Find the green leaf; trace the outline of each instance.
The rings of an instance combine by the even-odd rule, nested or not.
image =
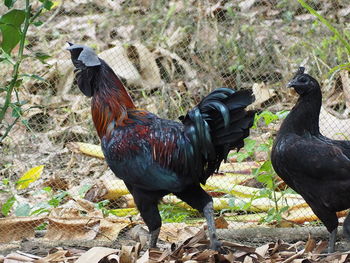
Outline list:
[[[31,211],[30,216],[32,215],[36,215],[48,212],[50,211],[51,207],[47,202],[41,202],[37,204],[32,207],[32,213]]]
[[[20,78],[19,80],[18,78],[15,84],[15,87],[20,87],[22,85],[23,81],[24,80]]]
[[[97,208],[101,209],[102,208],[108,205],[109,203],[110,205],[110,201],[108,200],[103,200],[97,203]]]
[[[269,172],[272,170],[272,165],[271,161],[267,160],[269,161],[265,161],[261,167],[260,166],[259,171],[264,172],[262,171]]]
[[[35,74],[21,74],[21,76],[27,77],[38,80],[45,82],[47,81],[43,78]]]
[[[49,186],[45,187],[42,189],[42,190],[48,193],[51,193],[52,192],[52,188]]]
[[[247,138],[245,139],[244,140],[244,148],[249,154],[249,152],[253,152],[256,144],[256,141],[252,139]]]
[[[14,3],[17,1],[15,0],[5,0],[4,3],[8,9],[12,8]]]
[[[48,223],[44,222],[46,223],[43,223],[36,228],[36,230],[40,231],[41,230],[46,230]]]
[[[25,17],[25,11],[23,10],[14,9],[3,15],[0,19],[0,29],[2,33],[2,41],[1,46],[4,51],[9,54],[13,49],[19,42],[21,37],[21,26],[24,21]]]
[[[263,173],[261,174],[256,177],[257,181],[258,181],[266,185],[267,188],[272,189],[273,187],[273,182],[271,177],[270,174]]]
[[[335,67],[334,67],[331,69],[330,70],[328,73],[329,75],[335,72],[335,71],[339,71],[340,70],[345,69],[350,71],[350,63],[344,63],[346,64],[341,64]]]
[[[60,200],[56,199],[57,198],[52,198],[52,199],[48,201],[48,204],[53,207],[57,207],[60,203]]]
[[[333,32],[335,36],[339,39],[346,48],[348,51],[349,54],[350,52],[350,44],[340,33],[336,28],[332,26],[328,20],[326,19],[314,9],[303,0],[297,0],[299,3],[313,15],[320,20],[323,24],[327,26],[329,30]]]
[[[7,216],[9,213],[16,200],[17,199],[13,196],[9,198],[3,205],[1,209],[2,214],[5,216]]]
[[[48,10],[52,10],[51,9],[54,4],[52,1],[46,0],[38,0],[43,3],[44,8]]]
[[[30,128],[28,120],[24,119],[21,120],[21,121],[24,126],[25,124],[25,127],[29,130],[31,130],[31,126]]]
[[[250,156],[250,154],[246,153],[240,153],[240,151],[237,155],[237,161],[240,162],[241,162]]]
[[[48,204],[54,207],[57,207],[63,199],[65,197],[68,195],[68,192],[64,191],[56,195],[50,200],[49,199]]]
[[[38,209],[37,209],[31,212],[30,215],[30,216],[35,215],[39,215],[41,214],[50,212],[50,210],[45,208],[40,208]]]
[[[13,65],[15,65],[15,63],[16,63],[10,55],[5,52],[2,52],[1,57],[2,55],[1,60],[4,61],[5,61]]]
[[[37,27],[41,26],[43,23],[42,21],[35,21],[37,22],[33,22],[33,25]]]
[[[29,216],[30,214],[31,207],[30,206],[28,203],[23,203],[21,204],[20,204],[16,207],[15,212],[14,212],[16,216]]]
[[[270,150],[270,149],[269,145],[264,143],[265,144],[260,144],[256,149],[256,151],[269,152]]]
[[[1,45],[2,49],[7,53],[10,54],[14,47],[19,43],[21,36],[21,32],[16,28],[12,26],[1,24],[0,23],[0,28],[3,37]]]
[[[281,208],[280,207],[279,213],[281,213],[281,214],[285,212],[289,209],[289,206],[285,206]]]
[[[3,179],[2,182],[4,185],[9,185],[10,182],[9,179]]]
[[[0,20],[0,24],[2,24],[11,25],[15,27],[20,28],[20,27],[24,21],[25,17],[25,11],[23,10],[18,9],[14,9],[10,11],[2,16],[1,16]]]
[[[22,116],[22,112],[21,107],[19,107],[16,105],[12,104],[12,117],[16,118]]]
[[[35,55],[34,56],[38,59],[43,63],[45,63],[45,59],[46,60],[51,57],[51,56],[43,52],[37,52],[33,54]]]
[[[7,8],[9,8],[9,9],[13,7],[13,6],[16,1],[17,0],[4,0],[4,3]]]

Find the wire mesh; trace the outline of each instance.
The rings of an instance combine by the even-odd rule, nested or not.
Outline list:
[[[26,110],[18,123],[11,130],[7,138],[1,143],[0,182],[1,212],[0,242],[6,243],[27,238],[37,239],[44,238],[45,242],[81,240],[103,240],[126,239],[130,228],[143,224],[132,198],[125,186],[109,169],[99,148],[100,143],[91,119],[90,100],[81,94],[74,81],[73,66],[66,48],[66,41],[91,46],[110,65],[121,78],[138,107],[146,109],[164,118],[175,119],[184,114],[213,89],[224,86],[234,89],[253,89],[257,99],[253,107],[266,111],[240,153],[230,153],[228,163],[222,165],[218,173],[208,180],[206,188],[214,198],[214,208],[218,217],[217,226],[233,234],[237,229],[285,227],[291,234],[298,225],[312,229],[318,225],[313,214],[301,197],[291,190],[270,171],[258,172],[261,165],[269,161],[269,150],[285,110],[290,110],[298,96],[284,88],[299,65],[305,65],[309,73],[321,81],[324,100],[320,121],[321,132],[329,137],[347,139],[349,134],[348,107],[349,73],[344,70],[329,73],[330,69],[347,61],[349,54],[332,32],[296,1],[199,1],[191,0],[153,1],[145,0],[115,1],[61,0],[56,3],[53,9],[42,15],[43,25],[30,28],[25,48],[26,52],[45,53],[51,55],[43,63],[29,57],[23,63],[21,70],[27,74],[34,74],[46,80],[26,79],[18,89],[20,98],[27,101]],[[186,226],[195,229],[205,223],[200,214],[170,195],[165,197],[159,206],[163,222],[162,241],[178,241]],[[350,10],[347,1],[307,1],[348,38]],[[0,63],[3,86],[10,79],[11,67]],[[8,112],[7,121],[14,117]],[[0,134],[4,134],[6,127],[2,127]],[[5,100],[1,96],[0,105]]]

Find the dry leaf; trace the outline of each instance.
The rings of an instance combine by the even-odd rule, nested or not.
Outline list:
[[[350,137],[350,123],[349,119],[340,119],[331,114],[323,107],[321,107],[319,124],[321,133],[325,136],[333,139],[348,140]]]
[[[318,220],[317,216],[313,213],[312,209],[305,203],[306,202],[295,205],[287,210],[284,214],[284,218],[287,220],[297,223],[301,224],[307,222]],[[343,211],[337,212],[337,216],[339,217],[343,217],[347,215],[347,209]]]
[[[255,108],[259,108],[263,103],[272,98],[276,96],[276,93],[274,89],[269,88],[266,84],[262,82],[263,83],[254,83],[252,88],[254,96],[255,96],[255,101],[250,106],[250,107]]]
[[[104,156],[100,145],[95,145],[87,143],[77,142],[70,142],[72,143],[68,143],[67,146],[71,151],[79,153],[80,152],[82,153],[90,156],[99,158],[104,159]]]
[[[66,250],[61,249],[63,248],[59,248],[58,250],[52,253],[49,253],[46,257],[42,258],[43,262],[64,262],[69,254],[70,253]]]
[[[35,259],[16,253],[11,253],[7,255],[4,261],[6,263],[17,263],[34,262],[35,260]]]
[[[316,243],[315,239],[312,238],[310,234],[309,235],[308,239],[305,245],[305,253],[307,253],[311,252],[315,249],[316,245]]]
[[[82,218],[67,218],[63,219],[53,218],[49,218],[49,223],[46,234],[45,234],[44,238],[51,241],[68,240],[94,240],[99,232],[100,226],[100,219]]]
[[[255,252],[261,256],[261,257],[265,257],[270,247],[270,245],[269,244],[265,244],[255,249]]]
[[[215,221],[215,225],[217,229],[227,229],[229,225],[228,223],[223,216],[220,216],[216,218]]]
[[[90,249],[87,252],[80,256],[76,262],[74,263],[99,263],[101,259],[102,259],[112,254],[117,252],[117,250],[115,249],[103,247],[94,247]]]
[[[134,85],[146,89],[152,89],[161,86],[162,82],[160,74],[159,69],[156,62],[156,58],[145,46],[140,43],[125,44],[118,41],[112,43],[115,44],[115,47],[104,51],[99,54],[99,58],[100,57],[105,60],[110,67],[114,70],[117,75],[125,79],[129,85]]]
[[[119,253],[119,263],[134,263],[136,260],[138,255],[137,254],[134,247],[132,246],[122,246],[121,251]]]
[[[149,250],[148,250],[138,259],[137,259],[136,263],[149,263]]]
[[[127,222],[121,222],[121,220],[119,219],[115,219],[107,218],[105,219],[101,219],[100,222],[99,231],[96,240],[104,240],[109,241],[117,239],[118,236],[121,230],[122,230],[129,225],[131,224]]]
[[[242,12],[246,12],[247,11],[255,4],[256,0],[243,0],[245,1],[241,1],[238,6],[239,6]]]
[[[43,186],[48,187],[55,191],[60,190],[67,190],[69,187],[69,183],[67,179],[62,177],[60,177],[56,175],[55,175],[44,181]]]
[[[24,238],[33,238],[35,233],[35,228],[45,222],[45,217],[35,216],[29,217],[15,217],[17,218],[10,217],[4,218],[0,218],[0,243],[8,243],[12,241],[20,240]]]

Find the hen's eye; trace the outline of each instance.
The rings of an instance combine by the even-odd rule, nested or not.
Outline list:
[[[302,82],[307,82],[307,78],[303,76],[299,78],[299,81]]]

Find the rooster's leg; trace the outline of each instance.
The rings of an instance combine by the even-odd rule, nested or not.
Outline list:
[[[182,192],[173,193],[179,198],[187,203],[194,208],[203,213],[205,217],[207,222],[210,241],[210,248],[214,250],[220,251],[221,245],[217,238],[215,225],[214,218],[213,204],[212,197],[205,192],[199,185],[191,185]]]
[[[126,185],[132,194],[134,198],[135,203],[143,219],[149,230],[150,236],[149,245],[152,249],[156,247],[161,226],[161,219],[158,208],[158,202],[160,197],[156,195],[151,195],[149,192],[133,187],[127,183]]]
[[[221,246],[221,243],[218,241],[216,231],[215,223],[214,219],[213,202],[211,201],[204,206],[203,213],[206,219],[208,227],[209,236],[211,245],[211,249],[215,250],[219,250]]]
[[[335,228],[330,234],[328,249],[328,253],[333,253],[335,250],[335,244],[337,233],[337,228]]]

